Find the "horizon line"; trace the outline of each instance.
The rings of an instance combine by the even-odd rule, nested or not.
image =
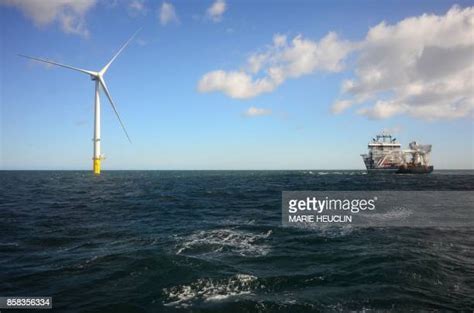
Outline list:
[[[336,168],[328,169],[303,168],[301,169],[108,169],[102,171],[366,171],[366,169],[334,169]],[[0,171],[85,171],[89,172],[89,169],[0,169]],[[469,171],[474,171],[474,168],[441,168],[439,169],[434,169],[434,171],[462,170]]]

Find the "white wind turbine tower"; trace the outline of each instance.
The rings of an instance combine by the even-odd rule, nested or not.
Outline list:
[[[19,55],[19,56],[35,60],[36,61],[42,62],[81,72],[90,76],[93,81],[95,81],[95,93],[94,116],[93,160],[93,170],[94,174],[98,175],[100,174],[102,157],[100,147],[101,133],[100,114],[101,110],[100,103],[100,86],[105,93],[116,115],[125,134],[130,142],[131,143],[130,138],[116,108],[106,84],[103,76],[107,71],[110,66],[118,56],[132,40],[138,32],[140,30],[137,30],[130,39],[126,41],[118,51],[106,65],[98,72],[86,70],[62,64],[48,60],[24,55]]]

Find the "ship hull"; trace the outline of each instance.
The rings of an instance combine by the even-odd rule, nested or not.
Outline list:
[[[427,174],[432,172],[434,168],[432,167],[434,166],[418,166],[414,167],[400,167],[400,168],[397,172],[397,174]]]
[[[394,174],[398,172],[399,168],[369,168],[371,169],[367,169],[367,173],[372,174]]]
[[[367,169],[367,173],[372,174],[428,174],[432,172],[434,168],[432,167],[434,166],[419,166],[415,167],[411,167],[407,168],[403,167],[391,168],[373,168]]]

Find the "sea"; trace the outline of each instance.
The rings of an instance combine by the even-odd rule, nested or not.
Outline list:
[[[303,228],[282,226],[282,192],[307,190],[328,191],[470,191],[474,191],[474,171],[436,171],[427,175],[371,175],[361,171],[298,170],[294,171],[105,171],[98,177],[87,171],[0,171],[0,297],[52,297],[53,312],[371,312],[399,312],[474,311],[474,227],[361,227]]]

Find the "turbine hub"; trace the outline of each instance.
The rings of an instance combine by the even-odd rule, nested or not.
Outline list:
[[[100,80],[100,75],[101,77],[100,73],[92,72],[90,75],[91,80],[95,81],[96,80]]]

